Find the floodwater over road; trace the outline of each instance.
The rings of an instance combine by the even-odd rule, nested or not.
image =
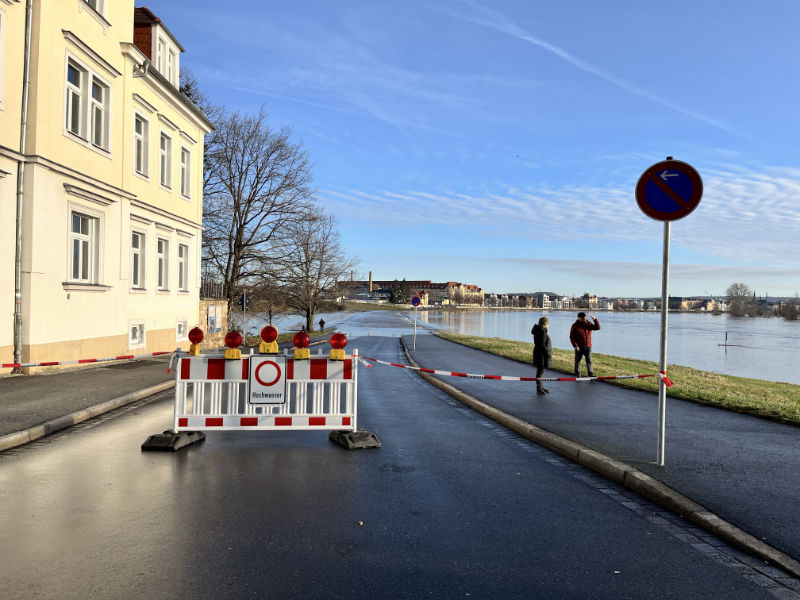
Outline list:
[[[751,378],[800,384],[800,370],[795,367],[796,344],[800,336],[800,322],[787,321],[781,318],[738,318],[729,316],[698,313],[669,313],[667,362],[718,373]],[[531,327],[543,314],[550,318],[550,334],[555,348],[570,349],[569,331],[578,311],[495,310],[430,311],[418,310],[416,314],[418,334],[440,329],[466,334],[532,342]],[[660,314],[656,312],[596,312],[602,328],[593,335],[593,350],[598,353],[658,361],[659,349]],[[413,332],[414,312],[381,310],[355,313],[326,313],[315,317],[324,319],[328,327],[335,327],[356,337],[362,335],[399,335]],[[282,318],[278,323],[280,330],[299,329],[301,320],[294,316]]]

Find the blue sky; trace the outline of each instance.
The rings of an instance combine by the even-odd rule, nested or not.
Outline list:
[[[646,217],[635,204],[634,185],[644,169],[670,155],[694,166],[703,178],[704,196],[694,213],[672,224],[671,295],[723,294],[730,283],[743,281],[760,294],[793,295],[800,291],[800,75],[799,1],[794,0],[675,2],[670,3],[509,0],[298,0],[291,2],[244,0],[229,5],[208,0],[150,0],[148,4],[186,48],[181,65],[190,67],[213,103],[253,113],[263,104],[274,127],[289,126],[310,155],[319,202],[339,218],[344,248],[360,260],[360,275],[384,279],[456,280],[499,292],[548,290],[567,295],[652,296],[660,295],[663,224]]]

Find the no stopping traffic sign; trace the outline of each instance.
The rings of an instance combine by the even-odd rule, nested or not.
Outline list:
[[[695,169],[685,162],[669,159],[655,164],[648,168],[640,177],[637,183],[635,193],[637,204],[644,214],[654,219],[662,221],[671,221],[680,219],[691,213],[699,204],[703,191],[702,179]]]

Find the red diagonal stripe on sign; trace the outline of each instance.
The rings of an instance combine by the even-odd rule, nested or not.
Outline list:
[[[650,174],[650,181],[654,183],[666,194],[682,208],[689,208],[689,203],[680,196],[659,176]]]

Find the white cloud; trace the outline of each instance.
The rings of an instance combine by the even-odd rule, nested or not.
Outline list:
[[[573,185],[561,187],[508,188],[501,193],[477,194],[454,191],[436,194],[418,191],[398,191],[322,190],[319,195],[335,212],[379,226],[388,225],[409,226],[424,223],[454,228],[468,228],[485,236],[502,238],[515,237],[539,240],[576,240],[606,242],[626,242],[661,241],[661,225],[644,216],[635,204],[632,183],[626,186],[600,187]],[[706,171],[704,175],[704,194],[699,207],[689,216],[672,224],[672,243],[702,255],[751,264],[794,265],[800,252],[800,169],[774,167],[758,172],[738,167]]]

